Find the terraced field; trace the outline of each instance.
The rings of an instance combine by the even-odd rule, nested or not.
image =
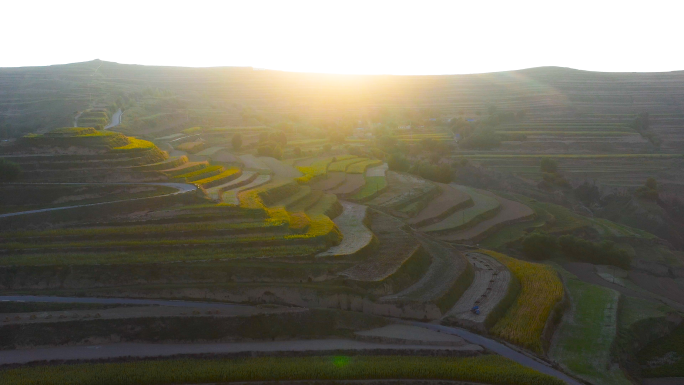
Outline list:
[[[163,171],[166,175],[173,177],[191,173],[207,167],[208,167],[208,162],[204,161],[205,162],[187,162],[183,164],[176,167],[170,168]]]
[[[436,185],[423,179],[411,175],[392,172],[387,172],[387,188],[376,197],[368,202],[369,205],[382,207],[390,209],[400,209],[404,206],[411,204],[423,199],[427,201],[439,192]]]
[[[339,195],[343,197],[348,196],[354,194],[362,189],[366,182],[365,178],[363,174],[355,174],[347,173],[344,182],[338,186],[333,189],[327,190],[327,192]]]
[[[574,374],[590,382],[605,384],[631,384],[619,368],[613,364],[611,356],[611,349],[617,334],[617,318],[619,293],[609,289],[589,284],[570,277],[566,283],[572,303],[572,309],[566,315],[558,330],[556,339],[550,352],[550,356]]]
[[[379,243],[378,249],[364,261],[355,266],[339,274],[355,281],[376,282],[383,281],[398,271],[416,252],[420,245],[418,241],[408,233],[402,229],[403,223],[399,220],[382,213],[374,212],[371,217],[371,231],[378,237]]]
[[[374,234],[366,227],[365,223],[367,207],[349,202],[342,203],[343,210],[342,214],[335,218],[334,222],[341,231],[343,238],[340,244],[332,247],[327,250],[316,255],[317,258],[326,257],[352,257],[361,253],[370,246]]]
[[[475,189],[463,186],[451,185],[456,189],[470,196],[473,202],[472,206],[453,213],[437,223],[420,228],[421,231],[433,233],[443,233],[446,231],[453,231],[473,226],[482,221],[497,214],[501,207],[500,203],[494,196],[486,194]]]
[[[221,193],[221,198],[223,202],[228,204],[235,205],[239,205],[240,202],[238,196],[239,192],[250,190],[261,186],[271,181],[271,175],[258,175],[249,183],[245,185],[226,190]]]
[[[334,189],[345,183],[347,174],[343,172],[335,172],[329,171],[326,178],[322,179],[309,183],[312,188],[317,190],[326,191]]]
[[[482,250],[481,252],[494,258],[509,269],[514,277],[520,282],[521,290],[516,300],[510,307],[503,316],[490,330],[491,333],[510,342],[537,352],[543,352],[542,334],[548,319],[557,303],[562,300],[564,291],[562,283],[557,274],[552,268],[543,265],[521,261],[496,252]]]
[[[443,312],[449,309],[459,298],[472,282],[472,268],[460,252],[444,244],[421,235],[415,234],[431,257],[431,264],[427,271],[418,282],[398,293],[382,297],[381,302],[409,302],[430,303],[434,304]]]
[[[443,240],[451,242],[466,242],[475,243],[484,238],[488,235],[509,224],[530,219],[535,215],[534,211],[521,203],[495,196],[490,193],[500,204],[500,209],[494,217],[481,221],[475,225],[467,229],[448,233],[443,235],[438,235],[437,238]]]
[[[457,189],[452,186],[444,184],[438,184],[441,190],[441,194],[431,201],[425,208],[420,211],[413,217],[406,222],[416,227],[426,226],[440,221],[458,210],[473,204],[472,198],[466,193]]]
[[[674,183],[681,183],[681,176],[674,171],[681,163],[681,157],[676,154],[656,153],[636,153],[614,154],[598,153],[584,154],[580,153],[572,154],[565,154],[561,153],[540,155],[530,154],[525,154],[464,154],[463,156],[490,169],[516,175],[535,182],[541,181],[542,177],[539,164],[541,158],[553,158],[559,163],[559,170],[568,180],[580,182],[586,181],[595,182],[601,186],[608,187],[633,187],[642,185],[647,177],[654,177],[659,180],[670,181]]]
[[[330,163],[328,167],[328,172],[346,172],[348,167],[354,164],[366,161],[366,158],[349,158],[351,159],[340,160]]]
[[[247,171],[243,172],[241,176],[235,179],[214,187],[207,189],[208,196],[214,200],[221,200],[221,197],[224,192],[238,188],[246,185],[252,182],[257,178],[257,174],[255,172]]]

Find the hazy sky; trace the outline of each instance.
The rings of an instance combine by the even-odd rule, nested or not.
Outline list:
[[[4,1],[0,9],[3,15],[0,25],[0,63],[2,67],[58,64],[98,59],[133,64],[195,66],[245,66],[293,71],[380,74],[447,74],[485,72],[551,65],[601,71],[667,71],[684,69],[684,53],[681,40],[681,1],[425,1],[251,1],[158,1],[44,1]]]

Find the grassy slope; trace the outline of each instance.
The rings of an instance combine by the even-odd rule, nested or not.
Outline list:
[[[573,373],[595,384],[630,384],[618,366],[611,365],[611,346],[616,336],[616,323],[619,294],[613,290],[593,285],[574,279],[567,279],[566,284],[572,303],[572,314],[568,314],[557,331],[557,340],[550,352],[550,356],[567,368]]]
[[[649,361],[660,361],[660,365],[652,368],[645,368],[642,373],[646,377],[684,377],[684,324],[682,324],[670,334],[662,338],[656,340],[649,344],[636,355],[641,365],[647,365]]]

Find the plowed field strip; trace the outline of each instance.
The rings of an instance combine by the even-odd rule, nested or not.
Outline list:
[[[422,210],[414,217],[407,221],[412,225],[421,226],[430,224],[432,220],[437,220],[442,219],[452,213],[454,209],[463,206],[469,201],[471,201],[471,197],[466,193],[456,189],[454,187],[444,184],[438,184],[442,190],[442,192],[437,198],[433,200]]]
[[[455,185],[454,187],[461,191],[470,195],[474,202],[473,206],[459,211],[447,217],[443,220],[437,223],[421,228],[422,231],[431,232],[455,230],[469,226],[484,216],[489,214],[500,207],[499,201],[494,197],[484,194],[480,191],[469,187]]]
[[[365,175],[370,177],[371,176],[385,176],[388,169],[388,164],[384,164],[382,165],[370,168],[367,169]]]
[[[367,206],[347,202],[343,202],[342,205],[344,209],[343,213],[333,220],[342,233],[343,239],[341,243],[317,255],[316,257],[338,257],[352,255],[360,251],[370,243],[373,235],[363,222],[366,215]]]
[[[345,179],[346,175],[344,172],[328,172],[328,176],[324,179],[319,180],[310,184],[311,188],[324,191],[333,189],[339,186],[347,180]]]
[[[530,218],[534,215],[534,211],[525,205],[521,203],[498,197],[496,198],[501,205],[501,209],[493,218],[485,220],[468,229],[438,236],[438,239],[455,242],[462,241],[477,240],[481,239],[489,233],[504,225],[512,222]]]
[[[398,207],[414,201],[434,189],[436,189],[435,185],[420,178],[405,174],[401,174],[394,172],[387,172],[387,189],[369,202],[372,205],[387,207]]]
[[[402,230],[403,223],[399,220],[388,215],[377,212],[373,212],[371,230],[379,239],[379,247],[367,260],[342,272],[341,275],[349,277],[351,279],[361,281],[380,281],[388,277],[397,271],[409,258],[418,247],[419,243],[412,235]]]
[[[213,199],[220,199],[220,195],[225,191],[244,186],[252,182],[256,177],[256,173],[249,171],[245,171],[241,176],[227,183],[214,187],[207,189],[207,194]]]
[[[400,300],[404,299],[424,302],[435,301],[445,294],[454,284],[466,267],[467,263],[463,256],[454,249],[440,242],[432,240],[422,235],[415,234],[418,238],[425,249],[429,253],[432,258],[432,262],[427,272],[418,282],[399,293],[381,298],[381,301],[385,301]]]
[[[258,160],[272,170],[274,174],[274,181],[282,181],[296,178],[302,176],[301,172],[295,168],[280,161],[274,158],[268,157],[259,157]]]
[[[267,183],[271,180],[271,175],[259,175],[250,183],[246,185],[226,191],[220,195],[223,201],[223,202],[236,205],[239,204],[238,194],[239,192],[255,188]]]
[[[467,257],[475,269],[475,277],[472,284],[459,300],[446,315],[447,318],[454,318],[460,320],[465,320],[471,323],[482,324],[492,310],[506,294],[511,277],[510,273],[507,268],[490,256],[478,253],[467,253]],[[470,312],[474,306],[479,306],[480,315]]]
[[[365,183],[365,177],[361,174],[346,174],[346,178],[344,182],[339,186],[334,189],[326,191],[335,194],[345,195],[352,194],[356,192],[362,188]]]

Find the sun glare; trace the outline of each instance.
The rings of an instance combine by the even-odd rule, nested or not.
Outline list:
[[[14,38],[4,40],[0,66],[46,65],[99,59],[130,64],[204,67],[215,66],[246,66],[290,71],[359,74],[440,74],[484,72],[550,65],[605,71],[655,71],[676,69],[680,62],[677,49],[678,21],[670,3],[641,10],[610,1],[594,2],[552,3],[535,1],[471,3],[435,1],[412,2],[362,1],[329,2],[315,1],[197,1],[190,3],[121,0],[115,4],[76,1],[54,2],[13,2],[3,5],[5,15],[32,15],[31,24],[42,28],[27,28],[19,17],[9,17],[0,26],[0,34]],[[658,61],[646,55],[635,55],[635,50],[647,41],[651,52],[658,52]],[[102,25],[94,27],[79,21],[90,19],[94,14]],[[640,20],[639,29],[627,24],[627,20]],[[40,13],[32,11],[39,5]]]

